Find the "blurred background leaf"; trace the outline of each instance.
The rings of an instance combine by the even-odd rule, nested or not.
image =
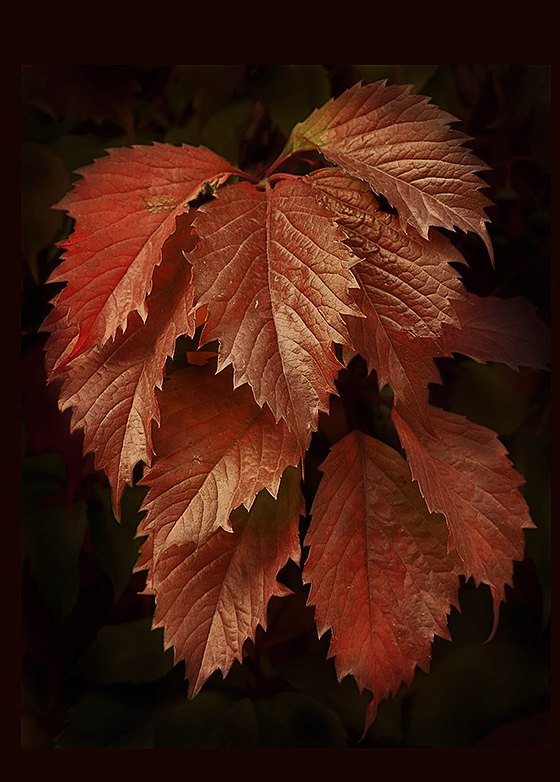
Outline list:
[[[330,98],[330,85],[327,72],[323,66],[317,65],[269,65],[260,67],[253,78],[252,85],[254,93],[269,109],[273,122],[287,138],[295,124],[302,121],[317,108],[325,104]]]
[[[228,160],[235,165],[239,165],[239,150],[241,139],[249,123],[253,110],[253,101],[248,98],[236,100],[231,100],[222,105],[205,120],[202,125],[199,116],[192,116],[186,126],[182,128],[172,128],[165,134],[165,142],[175,144],[188,144],[194,146],[205,146]]]
[[[142,540],[135,536],[140,517],[139,507],[148,490],[141,487],[130,487],[126,486],[121,503],[121,519],[117,522],[112,505],[111,491],[109,487],[100,488],[90,502],[88,517],[92,540],[103,571],[109,576],[114,590],[115,600],[119,600],[128,582],[137,559]]]
[[[173,668],[173,649],[163,650],[163,629],[152,630],[150,617],[133,621],[102,627],[77,664],[76,672],[81,673],[91,681],[101,684],[128,683],[144,683],[158,679]]]
[[[26,260],[34,283],[39,284],[38,254],[43,250],[49,249],[58,236],[64,224],[63,212],[56,211],[50,208],[69,190],[70,180],[61,159],[45,145],[35,142],[22,143],[21,159],[22,171],[21,200],[21,249]]]
[[[508,718],[539,702],[548,682],[548,672],[522,647],[497,640],[489,644],[480,643],[457,646],[444,659],[433,665],[429,675],[425,675],[411,702],[409,731],[417,744],[438,748],[469,748],[488,730]]]
[[[79,558],[87,522],[85,502],[81,501],[69,505],[61,501],[60,490],[65,484],[65,473],[62,460],[56,454],[36,457],[25,464],[22,482],[22,566],[29,564],[31,574],[40,590],[42,598],[52,613],[56,623],[60,625],[70,614],[77,600],[79,589]]]

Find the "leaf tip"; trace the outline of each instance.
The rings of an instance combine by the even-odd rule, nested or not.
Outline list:
[[[499,622],[500,606],[504,598],[503,589],[502,587],[501,593],[494,585],[489,584],[492,595],[493,605],[493,620],[491,632],[485,642],[488,643],[495,637]]]
[[[360,741],[363,741],[367,733],[371,727],[376,718],[377,714],[378,706],[379,705],[377,700],[374,695],[372,698],[366,709],[364,729]]]

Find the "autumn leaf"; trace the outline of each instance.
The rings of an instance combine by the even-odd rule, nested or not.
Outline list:
[[[361,260],[367,262],[353,268],[353,272],[367,270],[375,279],[369,287],[378,291],[376,304],[386,320],[392,323],[393,330],[405,331],[419,337],[440,336],[445,323],[454,325],[459,323],[454,307],[456,302],[464,300],[466,295],[457,273],[449,264],[461,262],[462,256],[447,239],[435,232],[427,242],[413,228],[405,232],[394,215],[379,210],[378,201],[366,184],[333,168],[325,168],[306,177],[320,193],[324,203],[332,212],[347,236],[346,243]]]
[[[455,307],[465,298],[465,292],[451,263],[462,258],[446,238],[434,232],[429,241],[422,239],[412,227],[405,233],[396,217],[378,209],[378,202],[367,185],[333,168],[327,168],[312,174],[308,177],[347,235],[346,243],[361,260],[352,270],[360,287],[351,292],[365,318],[346,317],[354,347],[377,373],[380,385],[390,384],[396,398],[409,407],[417,418],[429,426],[427,410],[429,384],[441,380],[433,358],[443,352],[441,339],[444,325],[461,327]]]
[[[54,376],[55,369],[62,367],[72,352],[78,340],[80,332],[78,321],[70,321],[68,316],[69,306],[60,302],[60,293],[50,301],[53,307],[41,325],[41,330],[50,334],[45,346],[45,367],[47,375],[47,382],[51,382]]]
[[[494,632],[497,626],[500,602],[505,599],[504,586],[512,583],[513,561],[522,559],[525,545],[523,529],[533,527],[525,501],[518,488],[524,480],[512,467],[505,448],[495,433],[460,416],[434,407],[430,409],[435,434],[424,430],[416,421],[407,420],[397,404],[393,410],[393,418],[410,466],[411,474],[418,484],[430,511],[444,514],[450,531],[449,549],[456,549],[462,561],[462,572],[468,577],[472,576],[477,584],[486,583],[491,587],[494,603]]]
[[[549,328],[536,314],[536,308],[526,299],[519,297],[504,300],[494,296],[480,297],[468,293],[468,298],[453,304],[459,318],[460,328],[444,326],[445,337],[444,341],[447,351],[461,353],[481,362],[499,362],[507,365],[514,369],[524,366],[548,370],[551,359],[551,336]]]
[[[427,670],[431,655],[431,646],[435,633],[448,639],[447,616],[452,605],[457,605],[458,576],[461,562],[456,553],[447,551],[447,528],[443,517],[429,513],[403,458],[387,445],[359,431],[354,431],[335,444],[320,469],[324,473],[312,506],[312,520],[305,541],[311,550],[304,568],[304,580],[311,584],[309,602],[316,607],[316,618],[319,635],[331,630],[330,655],[334,655],[339,680],[351,672],[360,687],[373,690],[373,700],[368,708],[366,730],[373,721],[378,703],[391,693],[395,695],[401,683],[411,681],[416,665]]]
[[[300,457],[297,440],[282,422],[275,422],[270,410],[257,406],[248,387],[232,389],[231,370],[215,375],[215,361],[203,367],[192,366],[171,375],[158,396],[161,412],[161,425],[154,433],[154,449],[156,456],[140,482],[151,488],[142,507],[147,513],[141,524],[141,535],[152,529],[152,542],[155,549],[154,564],[170,545],[191,543],[200,546],[219,528],[231,530],[229,518],[232,511],[241,504],[250,507],[256,494],[265,487],[275,497],[283,471],[289,465],[297,465]]]
[[[360,314],[348,291],[356,284],[350,268],[357,260],[342,242],[344,235],[334,224],[327,209],[315,198],[313,188],[304,181],[284,180],[262,191],[247,183],[232,185],[219,191],[215,200],[200,208],[194,225],[200,241],[188,258],[192,264],[196,299],[199,304],[208,306],[208,319],[202,340],[218,339],[220,343],[218,370],[232,363],[234,370],[234,386],[249,383],[259,405],[267,404],[277,420],[282,418],[297,435],[303,452],[307,447],[321,411],[328,409],[329,395],[335,392],[334,380],[341,365],[335,357],[333,342],[349,343],[348,330],[342,314]]]
[[[164,626],[165,646],[175,646],[175,661],[184,660],[186,677],[189,681],[189,696],[195,696],[212,672],[219,669],[226,675],[235,659],[241,660],[243,645],[247,639],[254,639],[257,626],[267,627],[267,606],[271,596],[290,594],[289,590],[275,579],[289,558],[299,560],[298,522],[303,509],[299,470],[292,467],[287,469],[282,479],[276,501],[265,489],[259,493],[250,510],[239,508],[232,515],[232,534],[219,529],[198,548],[183,542],[170,545],[160,557],[156,565],[145,553],[137,566],[138,570],[149,568],[147,593],[155,595],[156,605],[154,627]]]
[[[485,183],[474,173],[489,168],[462,145],[470,138],[458,130],[449,127],[449,123],[457,122],[456,118],[429,103],[429,98],[410,94],[410,86],[386,85],[382,80],[365,86],[357,84],[312,113],[308,119],[296,125],[288,142],[285,153],[315,148],[344,172],[367,182],[375,192],[383,194],[398,212],[404,228],[411,225],[427,240],[429,227],[435,225],[450,229],[456,228],[477,233],[483,239],[491,258],[494,252],[485,225],[488,219],[483,209],[491,203],[478,189]]]
[[[151,428],[153,420],[159,425],[160,416],[154,388],[162,386],[166,359],[174,353],[176,339],[183,334],[192,335],[195,328],[191,279],[191,268],[184,258],[181,248],[189,249],[196,240],[189,232],[193,214],[180,217],[180,227],[167,241],[163,248],[163,261],[155,271],[153,291],[147,299],[147,320],[145,325],[137,312],[131,314],[127,330],[108,343],[99,351],[94,349],[75,358],[71,365],[65,364],[56,375],[65,381],[58,398],[60,410],[72,407],[72,429],[84,429],[84,451],[96,452],[96,466],[105,470],[113,491],[113,502],[117,518],[120,498],[126,483],[132,484],[133,468],[140,461],[149,466],[153,453]],[[57,352],[58,332],[53,332],[46,351]]]
[[[120,330],[125,331],[129,314],[137,311],[144,321],[147,316],[145,298],[151,291],[154,268],[160,263],[163,244],[174,231],[176,218],[189,210],[189,202],[196,198],[206,183],[220,183],[240,171],[207,149],[156,144],[108,150],[109,154],[77,172],[84,176],[56,207],[65,210],[76,220],[74,233],[61,245],[64,249],[63,260],[48,282],[67,282],[66,288],[55,299],[55,306],[64,311],[65,322],[69,324],[67,349],[61,354],[66,362],[95,346],[102,346]]]

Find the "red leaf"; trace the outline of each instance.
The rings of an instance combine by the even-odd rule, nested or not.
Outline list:
[[[267,488],[275,497],[284,468],[299,463],[299,450],[296,438],[281,421],[276,423],[270,411],[257,406],[248,387],[233,390],[230,371],[215,376],[213,362],[203,367],[193,366],[170,375],[158,397],[161,409],[161,427],[154,432],[154,450],[156,454],[151,468],[146,471],[141,483],[151,488],[142,508],[148,511],[141,524],[141,535],[152,529],[156,563],[163,551],[172,545],[192,543],[200,547],[220,526],[230,531],[229,514],[241,504],[249,508],[259,490]]]
[[[374,698],[368,709],[366,729],[373,721],[378,703],[390,693],[396,693],[402,681],[410,682],[416,665],[428,669],[434,633],[448,639],[447,616],[452,605],[456,605],[460,562],[455,552],[446,553],[447,530],[444,518],[429,513],[416,486],[412,482],[407,464],[395,450],[363,433],[354,430],[335,445],[321,468],[324,474],[313,503],[311,524],[305,542],[311,548],[304,570],[304,580],[311,583],[309,602],[315,605],[319,635],[332,629],[330,653],[336,656],[336,669],[339,680],[349,673],[354,675],[361,690],[365,687],[373,691]]]
[[[475,232],[481,236],[492,258],[492,247],[485,225],[488,219],[483,209],[491,203],[478,189],[485,183],[474,173],[489,168],[462,145],[469,137],[447,125],[458,119],[428,103],[429,98],[410,94],[410,86],[386,85],[384,81],[363,86],[357,84],[310,115],[308,119],[295,126],[287,150],[296,150],[316,147],[328,160],[337,165],[345,172],[368,182],[374,191],[383,194],[398,211],[404,227],[411,225],[427,240],[430,225]]]
[[[288,468],[283,476],[276,501],[265,491],[259,493],[249,513],[243,507],[232,514],[233,534],[219,530],[198,548],[183,542],[172,545],[162,554],[155,568],[145,543],[137,570],[149,568],[147,592],[155,595],[156,605],[154,626],[164,626],[165,646],[175,646],[177,660],[184,659],[189,686],[189,696],[195,696],[213,670],[219,669],[226,675],[235,659],[241,660],[243,643],[249,638],[253,639],[258,623],[266,630],[268,601],[272,595],[286,595],[291,591],[276,581],[276,575],[289,558],[299,561],[298,521],[303,509],[299,470]]]
[[[395,216],[379,210],[378,202],[366,184],[333,168],[325,168],[306,177],[320,193],[324,202],[333,213],[348,237],[346,243],[362,261],[352,272],[368,270],[373,279],[369,293],[385,320],[392,324],[393,330],[406,331],[418,337],[440,336],[444,323],[457,324],[458,320],[453,303],[465,299],[465,293],[456,271],[448,264],[462,262],[463,258],[448,240],[435,231],[428,241],[420,237],[414,228],[405,233]]]
[[[342,242],[344,235],[334,223],[331,214],[315,197],[313,188],[305,181],[285,180],[263,192],[246,183],[232,185],[220,191],[216,199],[199,210],[195,224],[200,240],[188,259],[192,262],[196,297],[199,303],[208,305],[208,321],[204,336],[207,341],[217,338],[220,342],[218,369],[233,364],[235,387],[248,382],[259,405],[267,403],[277,420],[283,418],[298,437],[303,451],[307,448],[320,411],[328,409],[330,393],[335,393],[334,379],[340,366],[333,349],[333,341],[348,343],[348,329],[341,315],[359,312],[347,290],[356,283],[350,269],[356,260]]]
[[[129,314],[137,310],[144,321],[147,314],[145,300],[151,289],[154,269],[161,261],[162,246],[174,230],[176,217],[189,210],[188,203],[198,195],[206,182],[221,183],[231,175],[241,173],[224,160],[206,149],[184,146],[180,148],[165,144],[110,149],[108,156],[79,171],[84,177],[56,207],[67,210],[76,221],[74,233],[62,245],[65,250],[63,261],[50,278],[50,282],[67,281],[67,286],[56,299],[56,306],[63,309],[68,326],[67,347],[62,354],[67,361],[85,352],[94,345],[101,346],[126,327]]]
[[[51,382],[56,368],[63,367],[75,346],[79,336],[79,326],[77,321],[70,321],[68,317],[69,308],[67,303],[60,303],[60,293],[51,300],[53,308],[43,322],[40,330],[51,333],[45,345],[45,366],[47,373],[47,382]]]
[[[462,561],[462,572],[468,577],[472,576],[477,584],[483,582],[491,587],[494,600],[494,633],[498,620],[499,604],[504,598],[504,585],[512,583],[513,559],[523,560],[524,540],[523,528],[533,527],[524,498],[518,489],[524,480],[513,468],[507,457],[507,452],[495,433],[460,416],[432,407],[430,413],[436,435],[424,430],[418,422],[407,420],[397,405],[393,410],[393,419],[407,456],[413,478],[417,481],[430,511],[444,514],[450,531],[449,548],[455,548]]]
[[[452,303],[460,320],[460,329],[445,327],[445,345],[448,352],[459,352],[481,362],[499,362],[507,365],[514,369],[524,366],[535,367],[546,370],[551,359],[550,329],[537,317],[535,307],[526,299],[519,297],[504,299],[491,296],[481,298],[469,293],[467,300]]]
[[[57,375],[65,381],[59,397],[60,410],[73,406],[72,429],[84,428],[84,451],[96,451],[96,467],[104,468],[113,490],[113,501],[116,514],[125,483],[132,483],[133,466],[141,460],[148,466],[152,458],[151,420],[159,424],[159,411],[154,387],[162,388],[165,359],[173,354],[176,340],[182,334],[193,334],[195,329],[190,268],[179,247],[189,248],[196,239],[189,235],[192,215],[185,215],[180,228],[166,243],[163,250],[163,261],[155,271],[153,291],[147,300],[148,317],[145,325],[137,313],[132,313],[127,330],[100,350],[93,349],[58,370]],[[56,353],[60,331],[50,337],[50,350]]]
[[[463,287],[450,263],[460,261],[461,257],[448,240],[434,232],[429,242],[422,239],[413,228],[406,235],[395,216],[379,211],[376,200],[367,185],[330,167],[307,177],[318,190],[348,237],[347,244],[363,260],[352,268],[361,290],[351,292],[366,318],[346,317],[354,347],[377,372],[380,385],[390,384],[397,399],[410,407],[416,417],[427,422],[428,384],[441,380],[432,357],[443,352],[438,340],[445,324],[460,326],[454,307],[466,296]]]

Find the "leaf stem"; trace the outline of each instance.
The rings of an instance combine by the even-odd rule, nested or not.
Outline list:
[[[301,179],[300,175],[285,173],[279,173],[275,174],[267,176],[267,181],[270,182],[277,181],[283,179]]]
[[[271,174],[278,168],[287,160],[294,154],[291,150],[289,153],[282,156],[272,163],[265,173],[265,176],[270,179]]]

